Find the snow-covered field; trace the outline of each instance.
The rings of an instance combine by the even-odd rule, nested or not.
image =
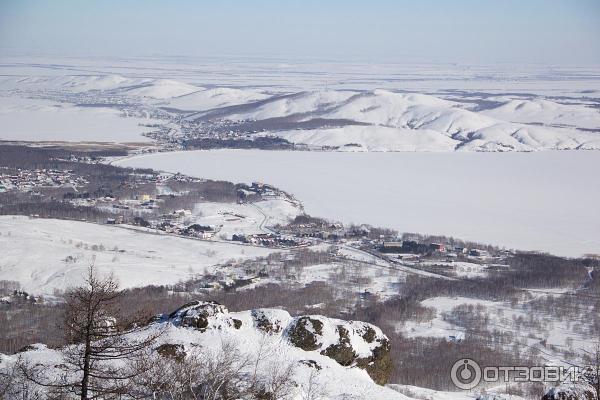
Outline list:
[[[145,233],[138,230],[80,222],[48,219],[33,219],[22,217],[2,216],[0,220],[0,246],[2,253],[0,260],[0,280],[18,281],[23,289],[34,294],[52,294],[54,289],[63,290],[81,282],[84,273],[92,261],[101,273],[113,273],[122,287],[126,288],[156,284],[172,284],[214,271],[218,264],[231,260],[240,260],[266,255],[272,250],[240,245],[194,240],[160,234]]]
[[[248,182],[257,181],[268,182],[293,194],[302,201],[308,214],[344,221],[391,227],[403,232],[442,234],[524,250],[540,250],[566,256],[580,256],[585,253],[600,253],[600,187],[597,183],[597,170],[600,163],[600,153],[591,151],[518,153],[362,153],[283,152],[220,150],[153,154],[122,160],[119,165],[137,167],[147,167],[209,178]]]
[[[32,99],[13,96],[11,97],[0,97],[0,140],[36,141],[111,142],[123,143],[128,142],[147,142],[151,140],[140,134],[152,130],[139,124],[152,124],[158,121],[147,118],[131,117],[124,118],[119,110],[113,108],[99,107],[79,107],[66,103],[59,103],[46,100]]]
[[[218,231],[219,235],[231,240],[232,234],[240,234],[249,235],[269,232],[267,227],[278,225],[285,225],[302,212],[298,205],[291,202],[285,199],[271,199],[258,202],[242,204],[230,203],[215,203],[207,202],[197,203],[189,218],[191,222],[203,225],[214,226]]]

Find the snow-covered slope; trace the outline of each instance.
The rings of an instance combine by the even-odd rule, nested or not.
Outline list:
[[[11,90],[15,89],[24,90],[63,90],[76,93],[95,90],[105,91],[106,90],[112,90],[123,87],[148,83],[152,79],[144,78],[129,78],[118,75],[66,75],[62,76],[31,76],[21,77],[9,76],[0,78],[0,90]]]
[[[198,88],[195,92],[177,97],[172,99],[168,102],[168,106],[172,108],[189,111],[200,111],[248,103],[255,101],[263,100],[269,97],[268,95],[255,90],[228,88],[216,88],[201,90]]]
[[[588,129],[600,129],[600,109],[588,107],[581,105],[566,105],[542,99],[537,99],[533,100],[511,100],[501,106],[480,112],[482,114],[487,115],[495,118],[507,121],[526,123],[534,123],[546,125],[565,126],[576,127]]]
[[[433,130],[425,129],[420,131],[404,128],[397,128],[377,126],[348,126],[339,128],[304,130],[296,130],[277,132],[276,135],[294,143],[301,143],[319,146],[334,146],[346,151],[452,151],[460,142]]]
[[[152,83],[125,90],[124,93],[129,96],[146,97],[157,99],[166,99],[175,97],[188,95],[201,89],[201,88],[181,82],[172,80],[162,79],[150,82]]]
[[[25,290],[34,294],[52,294],[54,289],[63,290],[81,282],[82,274],[93,260],[99,271],[114,273],[123,288],[155,284],[171,284],[213,271],[216,265],[232,259],[244,259],[267,255],[270,251],[266,249],[231,244],[200,241],[164,235],[151,234],[129,229],[81,222],[49,219],[31,219],[24,217],[1,216],[0,221],[0,246],[2,253],[0,260],[0,280],[18,281]]]
[[[357,93],[349,91],[325,91],[321,92],[302,92],[290,95],[272,97],[269,101],[259,103],[255,107],[250,108],[246,111],[237,112],[237,110],[227,117],[231,119],[248,119],[259,120],[283,117],[300,114],[315,113],[319,113],[330,108],[338,105],[353,97]]]
[[[329,127],[311,130],[306,129],[269,132],[293,142],[319,146],[341,146],[358,143],[363,150],[415,151],[447,151],[455,149],[477,151],[526,151],[556,149],[600,149],[600,134],[572,129],[567,130],[514,122],[530,122],[531,115],[524,113],[521,117],[513,118],[509,111],[485,112],[476,112],[466,109],[462,104],[423,94],[399,93],[382,90],[364,92],[340,91],[302,92],[291,95],[279,96],[242,107],[231,107],[222,111],[195,115],[190,118],[208,118],[212,115],[233,120],[264,121],[268,130],[268,120],[277,119],[299,124],[314,121],[330,121]],[[596,111],[591,109],[570,107],[553,103],[555,107],[544,115],[545,120],[553,120],[574,122],[583,115],[587,117],[585,126],[595,125]],[[565,114],[565,108],[571,110],[571,114]]]

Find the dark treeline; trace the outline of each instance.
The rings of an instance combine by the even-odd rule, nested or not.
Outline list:
[[[283,150],[294,149],[294,144],[282,138],[266,137],[258,137],[254,139],[213,139],[209,138],[193,139],[187,140],[183,142],[183,146],[188,149],[217,149],[222,148],[245,149],[278,150]]]
[[[4,304],[0,303],[0,353],[12,354],[26,346],[35,343],[44,343],[51,347],[65,344],[61,323],[62,323],[64,309],[62,305],[56,305],[37,303],[25,299],[20,301],[13,298],[13,303],[9,304]]]
[[[588,268],[594,266],[598,267],[600,264],[599,260],[585,259],[568,259],[545,254],[529,253],[518,253],[509,259],[510,268],[508,272],[502,274],[494,277],[496,282],[500,282],[505,286],[532,288],[545,288],[578,286],[584,283],[588,275]]]
[[[4,145],[0,144],[0,154],[1,166],[9,168],[34,169],[65,169],[65,165],[70,165],[74,162],[62,160],[67,160],[72,156],[82,158],[96,159],[101,157],[118,156],[123,156],[127,155],[127,151],[123,150],[104,150],[82,151],[63,149],[56,147],[31,147],[19,145]],[[92,168],[96,167],[98,165],[93,165]]]
[[[406,338],[391,331],[386,333],[392,342],[392,358],[396,361],[394,371],[391,378],[391,382],[440,390],[455,391],[456,387],[452,384],[449,372],[456,361],[466,357],[476,358],[477,362],[483,367],[501,365],[535,365],[536,354],[523,354],[515,352],[508,352],[501,347],[501,343],[496,340],[494,334],[487,337],[473,337],[459,343],[433,338]]]
[[[484,249],[491,252],[495,252],[500,249],[496,246],[463,240],[457,238],[439,235],[428,235],[416,233],[403,233],[401,237],[402,240],[415,240],[422,243],[441,243],[445,244],[449,246],[458,246],[462,247]]]
[[[328,305],[325,309],[318,309],[319,313],[335,317],[342,317],[336,310],[334,295],[334,288],[324,283],[313,283],[301,288],[282,287],[278,285],[271,284],[241,291],[213,291],[209,293],[190,293],[186,291],[184,283],[174,286],[153,286],[124,290],[119,299],[118,307],[121,311],[121,316],[128,320],[143,320],[148,321],[153,317],[160,314],[169,313],[191,300],[213,300],[225,305],[232,311],[241,311],[255,308],[276,307],[284,308],[293,315],[299,315],[307,312],[307,307],[319,303]],[[50,305],[42,302],[20,301],[13,300],[10,304],[0,304],[0,353],[15,353],[25,346],[35,343],[43,343],[53,346],[65,345],[61,324],[64,305],[60,303]]]

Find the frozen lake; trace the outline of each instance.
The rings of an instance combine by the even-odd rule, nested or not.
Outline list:
[[[364,153],[294,152],[243,150],[218,150],[165,153],[139,156],[120,161],[119,166],[147,167],[201,177],[239,182],[261,181],[275,185],[293,194],[304,203],[307,213],[336,220],[390,227],[400,231],[439,234],[526,250],[540,250],[567,256],[579,256],[586,253],[600,253],[600,151],[561,151],[529,153],[474,153],[460,152],[438,153]]]

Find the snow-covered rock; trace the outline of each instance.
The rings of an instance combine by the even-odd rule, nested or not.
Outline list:
[[[287,311],[275,309],[257,309],[240,313],[230,313],[225,306],[214,302],[194,301],[185,305],[167,316],[162,316],[159,320],[180,327],[191,328],[204,332],[212,330],[245,330],[250,329],[280,338],[291,345],[307,352],[314,352],[332,359],[342,366],[364,369],[376,383],[383,384],[388,382],[393,367],[390,355],[390,342],[378,327],[363,322],[338,320],[317,315],[303,316],[292,318]]]
[[[152,320],[142,331],[129,334],[132,341],[161,332],[153,348],[160,357],[164,357],[180,362],[189,358],[199,359],[219,350],[224,343],[234,343],[241,357],[255,357],[259,353],[261,361],[248,366],[248,373],[252,374],[252,368],[271,368],[273,364],[294,366],[295,393],[289,398],[301,399],[307,380],[311,379],[313,385],[319,384],[323,393],[320,399],[339,399],[343,398],[383,400],[390,399],[408,399],[404,395],[382,385],[383,375],[373,373],[389,349],[388,341],[379,328],[366,323],[333,319],[320,316],[291,317],[287,311],[278,309],[260,309],[238,312],[229,312],[226,307],[215,302],[193,301],[169,314],[162,315]],[[0,369],[10,369],[17,359],[45,366],[48,373],[63,373],[61,351],[41,345],[33,345],[17,355],[0,357]],[[301,329],[315,344],[306,349],[296,336]],[[341,348],[352,351],[352,362],[342,362],[337,356]]]

